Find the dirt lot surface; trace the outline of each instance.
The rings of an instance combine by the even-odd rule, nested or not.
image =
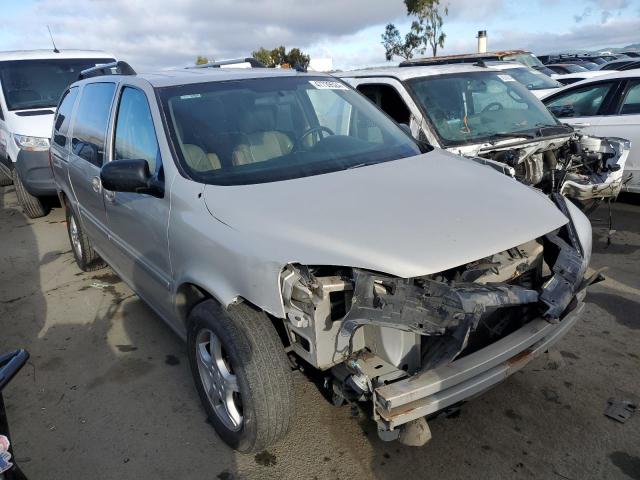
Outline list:
[[[307,479],[364,478],[513,479],[640,479],[640,412],[623,425],[603,416],[608,397],[640,397],[640,205],[618,203],[613,206],[616,232],[607,247],[607,210],[601,207],[592,217],[594,228],[593,268],[608,266],[607,281],[591,288],[584,317],[559,345],[563,366],[541,357],[495,389],[464,405],[457,416],[430,421],[434,440],[420,449],[379,441],[373,424],[352,415],[348,407],[336,408],[325,401],[315,386],[296,372],[297,413],[292,431],[284,442],[258,455],[239,455],[225,446],[207,423],[192,383],[182,341],[108,269],[82,274],[73,261],[61,208],[54,209],[49,216],[33,221],[26,218],[17,205],[13,187],[0,188],[0,352],[23,346],[31,353],[31,361],[5,391],[17,459],[30,479],[237,479],[242,478]]]

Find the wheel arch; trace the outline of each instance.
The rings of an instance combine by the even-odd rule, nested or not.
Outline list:
[[[185,281],[180,284],[176,290],[175,297],[175,308],[181,323],[188,330],[188,320],[190,312],[199,304],[207,300],[212,300],[225,310],[231,310],[241,304],[256,311],[263,312],[276,329],[283,345],[283,347],[287,347],[290,343],[283,324],[282,319],[276,317],[258,306],[249,300],[239,295],[235,296],[230,302],[224,302],[216,295],[206,288],[192,281]]]

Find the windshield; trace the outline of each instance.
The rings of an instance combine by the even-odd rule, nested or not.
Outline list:
[[[101,64],[113,62],[113,58],[89,58],[85,59],[56,59],[22,60],[0,62],[0,80],[8,110],[16,110],[55,107],[66,87],[77,80],[80,72],[85,69]]]
[[[167,87],[159,90],[171,137],[181,163],[193,178],[204,183],[220,185],[235,185],[271,182],[320,174],[413,156],[421,152],[414,140],[365,98],[339,80],[327,77],[291,76],[213,82]]]
[[[430,120],[442,142],[447,146],[461,145],[494,138],[515,136],[519,133],[531,132],[539,127],[559,124],[542,103],[521,84],[515,81],[511,76],[495,71],[485,71],[417,78],[410,80],[409,84],[414,93],[414,97]]]
[[[599,65],[593,62],[581,62],[579,65],[579,66],[584,68],[587,70],[597,70],[599,67]]]
[[[510,75],[525,86],[530,90],[552,89],[561,87],[562,85],[541,72],[531,69],[515,67],[517,68],[502,69],[502,71]]]
[[[522,53],[520,54],[515,54],[509,55],[502,57],[502,60],[507,61],[515,61],[529,67],[538,66],[543,66],[542,62],[534,55],[530,53]]]
[[[563,67],[570,73],[577,73],[584,72],[588,70],[587,68],[582,66],[583,65],[571,64],[565,64]]]

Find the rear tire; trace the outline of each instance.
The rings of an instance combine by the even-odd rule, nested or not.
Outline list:
[[[13,182],[15,186],[17,198],[24,212],[28,217],[33,219],[45,216],[49,211],[49,207],[44,204],[41,198],[31,195],[26,189],[20,178],[20,176],[15,168],[13,171]]]
[[[7,186],[12,184],[13,182],[12,176],[8,174],[4,171],[2,166],[0,166],[0,186]]]
[[[293,415],[294,397],[291,369],[281,341],[273,325],[265,313],[244,304],[236,305],[225,311],[215,300],[206,300],[196,306],[188,316],[188,357],[197,390],[210,422],[220,436],[230,447],[243,453],[258,452],[274,444],[286,435]]]
[[[89,239],[83,230],[81,225],[71,207],[67,204],[65,209],[68,234],[73,254],[78,267],[84,272],[99,270],[107,265],[95,251],[92,247]]]

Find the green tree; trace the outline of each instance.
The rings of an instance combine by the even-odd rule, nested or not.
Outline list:
[[[398,56],[406,60],[412,58],[415,53],[423,53],[424,49],[419,48],[422,41],[421,35],[421,28],[418,22],[413,22],[410,32],[405,35],[404,39],[402,39],[400,32],[392,23],[386,26],[384,34],[381,35],[383,45],[385,49],[385,57],[389,62],[394,56]]]
[[[310,62],[310,56],[305,54],[298,48],[292,48],[287,52],[284,46],[280,46],[271,50],[261,47],[257,50],[252,52],[252,56],[269,68],[282,67],[301,68],[306,69]]]
[[[439,48],[443,48],[446,36],[443,30],[443,16],[448,16],[448,6],[441,7],[440,0],[404,0],[408,15],[418,17],[412,23],[410,31],[402,38],[400,32],[393,24],[389,24],[385,27],[385,31],[382,35],[382,43],[385,48],[385,58],[390,61],[395,55],[409,60],[416,53],[423,54],[426,47],[430,48],[435,57]]]
[[[268,67],[274,67],[275,65],[273,62],[271,55],[271,51],[261,46],[258,50],[252,52],[252,57],[259,61]]]
[[[437,55],[438,46],[443,49],[446,36],[443,30],[443,16],[448,16],[448,5],[441,9],[440,0],[404,0],[409,15],[414,15],[418,17],[418,22],[423,30],[423,42],[426,46],[430,46],[434,57]]]
[[[296,48],[292,48],[286,55],[286,62],[293,68],[299,68],[305,70],[308,68],[310,61],[310,56],[303,53],[300,49]]]
[[[209,62],[208,58],[204,56],[198,55],[195,62],[196,65],[201,65],[209,63]]]
[[[286,52],[286,50],[284,46],[280,46],[275,48],[271,51],[271,55],[275,66],[281,66],[287,63]]]

